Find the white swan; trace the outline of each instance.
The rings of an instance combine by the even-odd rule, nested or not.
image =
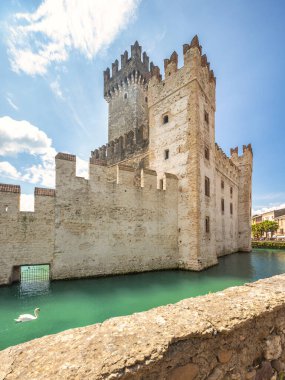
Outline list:
[[[19,315],[20,316],[16,319],[14,320],[17,322],[25,322],[35,320],[38,318],[40,309],[38,308],[37,307],[34,311],[34,315],[29,314],[25,314]]]

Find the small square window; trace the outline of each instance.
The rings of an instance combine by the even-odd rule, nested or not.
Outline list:
[[[164,115],[163,118],[163,124],[165,124],[169,122],[169,118],[168,115]]]
[[[165,160],[169,159],[169,149],[166,149],[164,152],[164,156]]]
[[[206,216],[205,221],[205,232],[208,233],[210,232],[210,221],[209,216]]]
[[[210,152],[208,147],[205,147],[205,157],[208,161],[210,157]]]
[[[210,180],[206,175],[205,177],[205,194],[206,196],[210,196]]]
[[[206,123],[209,123],[209,116],[208,112],[204,111],[204,119]]]

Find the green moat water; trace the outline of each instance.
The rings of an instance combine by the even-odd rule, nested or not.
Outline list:
[[[101,322],[111,317],[130,314],[170,303],[174,303],[182,299],[219,291],[231,286],[239,285],[278,274],[285,273],[285,250],[270,250],[256,249],[250,254],[238,253],[219,259],[219,265],[202,272],[172,271],[153,272],[138,274],[80,280],[58,281],[50,283],[36,283],[32,286],[15,284],[11,286],[0,287],[0,350],[10,346],[49,334],[56,333],[67,329]],[[41,311],[38,320],[25,323],[15,323],[14,318],[23,313],[33,313],[34,307],[40,307]]]

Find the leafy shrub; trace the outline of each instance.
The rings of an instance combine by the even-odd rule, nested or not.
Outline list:
[[[252,248],[272,248],[281,249],[285,249],[285,241],[253,241],[252,244]]]

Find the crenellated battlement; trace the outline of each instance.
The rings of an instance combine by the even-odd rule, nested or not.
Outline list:
[[[215,78],[213,70],[210,69],[210,63],[208,62],[207,55],[202,53],[202,48],[199,42],[197,34],[192,40],[190,44],[184,44],[183,46],[184,66],[180,68],[189,67],[194,71],[194,68],[200,66],[200,68],[204,68],[209,81],[216,83],[216,78]],[[164,59],[164,72],[165,80],[174,73],[178,70],[178,55],[176,51],[174,51],[169,58]],[[162,78],[159,67],[152,64],[151,62],[150,66],[151,78],[154,77],[160,82]],[[197,72],[194,73],[197,75]]]
[[[151,187],[155,190],[161,190],[158,184],[159,183],[156,171],[147,168],[137,169],[131,166],[123,164],[119,164],[115,166],[116,170],[116,175],[114,176],[114,166],[108,167],[106,164],[107,160],[106,149],[106,145],[100,150],[98,150],[99,156],[97,159],[95,154],[91,157],[89,166],[90,178],[89,180],[84,180],[85,183],[90,183],[92,189],[93,182],[95,185],[100,172],[100,180],[102,186],[102,178],[106,179],[105,185],[107,186],[110,182],[110,178],[113,174],[117,184],[131,184],[131,186],[138,186],[143,188],[148,183],[156,183]],[[76,170],[76,155],[74,160],[72,160],[71,165],[73,167],[69,167],[70,163],[56,166],[56,171],[57,183],[60,183],[63,191],[62,194],[67,194],[73,180],[80,180],[83,178],[75,176]],[[173,189],[173,180],[176,187],[178,179],[176,175],[169,173],[164,173],[165,181],[163,189],[165,190],[167,186]],[[51,189],[37,189],[40,195],[45,195],[56,196],[56,191]],[[66,153],[59,153],[56,157],[57,161],[60,160],[64,163]],[[78,186],[81,187],[81,181]],[[102,173],[106,174],[102,177]]]
[[[228,157],[224,151],[222,149],[216,142],[215,144],[215,156],[216,168],[225,175],[226,175],[230,178],[235,181],[238,179],[239,171],[239,169],[235,164],[230,157]]]
[[[243,154],[246,154],[251,153],[249,154],[253,155],[252,146],[251,144],[246,144],[248,145],[243,145]],[[239,154],[239,148],[237,147],[233,148],[231,148],[230,151],[231,156],[238,156]]]
[[[243,154],[239,155],[239,151],[238,147],[232,148],[230,150],[231,155],[231,159],[234,161],[237,166],[247,164],[252,165],[253,155],[252,147],[251,144],[246,144],[248,145],[243,145],[242,149],[242,153]]]
[[[117,59],[112,65],[112,76],[109,67],[104,72],[104,96],[107,101],[117,92],[131,84],[135,83],[145,85],[148,83],[150,77],[149,64],[149,58],[145,52],[143,52],[143,56],[141,58],[142,52],[142,48],[137,41],[131,47],[131,56],[129,59],[127,50],[121,56],[121,66],[119,69],[119,62]]]
[[[147,149],[148,145],[148,132],[146,127],[142,126],[134,129],[136,131],[130,131],[122,136],[121,136],[98,148],[91,152],[90,162],[95,163],[108,165],[117,163],[121,161]]]
[[[202,54],[202,48],[196,35],[192,40],[190,44],[183,44],[183,51],[184,65],[178,69],[178,55],[176,51],[173,52],[169,58],[164,59],[164,80],[159,67],[152,64],[150,66],[150,71],[151,77],[148,85],[149,103],[149,108],[160,99],[169,96],[169,94],[177,91],[188,83],[195,81],[198,81],[200,87],[214,109],[215,109],[215,93],[216,79],[212,70],[206,54]]]
[[[7,216],[14,216],[19,213],[21,217],[26,215],[27,213],[34,214],[34,211],[25,212],[27,211],[20,211],[21,186],[17,185],[5,184],[0,184],[0,192],[3,193],[0,200],[0,214]],[[49,213],[54,206],[54,202],[52,198],[56,197],[55,196],[55,190],[48,188],[43,188],[35,187],[34,192],[34,210],[38,211],[44,203],[43,212]],[[49,198],[45,199],[42,198]]]

